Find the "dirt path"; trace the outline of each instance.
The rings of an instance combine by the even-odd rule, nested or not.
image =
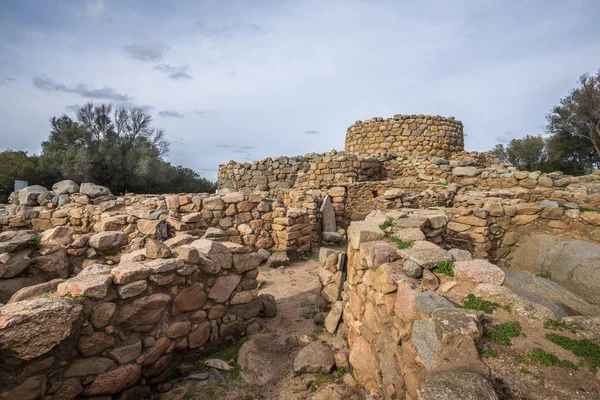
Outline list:
[[[308,398],[320,383],[321,377],[313,375],[293,376],[292,371],[293,361],[300,348],[288,345],[295,336],[305,340],[308,335],[314,340],[324,340],[335,350],[343,346],[343,342],[339,336],[333,336],[314,323],[313,318],[317,312],[316,301],[319,294],[319,283],[317,273],[319,265],[317,259],[293,263],[285,268],[273,269],[263,266],[259,267],[258,280],[260,284],[260,294],[272,294],[276,300],[278,309],[277,316],[265,320],[266,325],[262,332],[253,337],[259,336],[268,341],[269,346],[264,356],[264,367],[272,376],[271,382],[262,386],[252,386],[245,383],[239,371],[224,374],[229,381],[229,389],[222,388],[212,376],[209,380],[197,382],[187,379],[174,383],[174,388],[159,398],[167,400],[215,399],[224,400],[252,400],[256,399],[273,400],[298,400]],[[221,353],[221,358],[233,357],[235,360],[241,343]]]

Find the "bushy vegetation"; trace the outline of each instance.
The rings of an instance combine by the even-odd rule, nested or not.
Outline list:
[[[450,261],[441,261],[434,267],[432,271],[436,273],[444,275],[449,277],[453,277],[454,275],[454,262]]]
[[[474,294],[470,294],[464,299],[463,306],[464,308],[483,311],[488,314],[492,313],[496,309],[502,307],[497,303],[488,301],[474,295]]]
[[[505,346],[511,346],[512,344],[510,338],[514,338],[519,336],[522,332],[522,328],[518,320],[513,322],[509,322],[502,324],[493,325],[484,329],[484,336],[494,343],[499,344]]]
[[[565,349],[570,351],[577,356],[581,357],[589,364],[590,370],[594,373],[596,373],[600,364],[600,344],[594,341],[587,339],[578,340],[569,338],[564,336],[552,333],[546,334],[546,338],[555,344]]]
[[[384,231],[388,228],[394,225],[392,219],[388,218],[383,224],[379,225],[379,228]]]
[[[70,179],[76,182],[91,182],[108,187],[115,193],[133,192],[140,193],[213,192],[216,188],[214,183],[207,180],[191,169],[180,166],[174,166],[164,160],[170,144],[165,137],[165,131],[152,127],[152,117],[141,109],[114,108],[109,104],[98,104],[88,103],[77,110],[75,120],[66,115],[51,118],[51,129],[48,139],[42,143],[42,151],[40,155],[30,155],[22,151],[7,150],[0,153],[0,202],[12,192],[14,180],[26,180],[30,185],[37,184],[50,188],[54,183],[63,179]]]
[[[533,361],[539,364],[546,366],[558,366],[562,368],[568,368],[578,370],[577,366],[571,362],[567,360],[561,360],[555,355],[551,353],[547,352],[541,348],[535,348],[528,354],[528,358]]]
[[[564,331],[568,331],[572,333],[576,333],[580,331],[583,331],[583,329],[579,327],[574,325],[568,324],[566,322],[549,319],[544,322],[544,328],[553,330]]]

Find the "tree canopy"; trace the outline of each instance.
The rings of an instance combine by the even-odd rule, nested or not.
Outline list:
[[[50,118],[51,129],[48,139],[42,143],[42,151],[40,155],[29,156],[25,152],[8,150],[0,153],[0,196],[10,194],[15,179],[27,180],[31,184],[41,184],[48,187],[60,179],[70,179],[77,182],[91,182],[108,187],[115,193],[131,192],[140,193],[197,192],[213,192],[217,186],[191,169],[180,166],[173,166],[162,158],[168,153],[169,144],[165,137],[165,131],[152,127],[152,117],[141,109],[114,108],[109,104],[98,104],[88,103],[77,110],[75,120],[66,115]]]
[[[579,79],[577,86],[568,93],[551,111],[547,116],[546,137],[528,135],[524,138],[511,140],[507,145],[497,144],[490,152],[502,160],[510,163],[524,170],[540,170],[546,172],[558,170],[571,175],[582,175],[600,167],[600,70],[594,75],[584,74]]]

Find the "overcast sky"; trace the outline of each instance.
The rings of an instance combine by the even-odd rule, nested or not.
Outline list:
[[[154,126],[165,129],[172,146],[168,160],[194,169],[214,180],[218,164],[231,160],[250,161],[271,156],[294,155],[343,149],[346,128],[356,120],[402,113],[418,113],[454,116],[464,122],[467,150],[487,151],[497,142],[544,132],[545,115],[576,83],[579,75],[600,69],[600,0],[514,0],[415,1],[355,0],[150,1],[92,0],[88,1],[16,0],[0,2],[0,149],[22,149],[36,154],[49,132],[49,119],[90,101],[145,107],[154,117]]]

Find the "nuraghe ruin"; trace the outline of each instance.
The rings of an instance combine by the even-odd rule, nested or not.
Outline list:
[[[342,336],[347,350],[349,374],[343,379],[369,398],[416,399],[600,398],[596,358],[579,358],[553,343],[558,354],[576,367],[569,372],[582,382],[578,391],[562,392],[550,381],[536,389],[512,387],[511,374],[503,370],[504,352],[498,361],[488,355],[505,348],[484,346],[503,320],[519,325],[513,341],[523,340],[520,332],[544,331],[550,322],[569,329],[563,333],[569,340],[600,339],[600,175],[572,176],[521,171],[485,153],[464,152],[463,124],[450,116],[398,115],[355,122],[347,131],[345,151],[272,158],[250,163],[230,162],[218,168],[219,194],[112,195],[108,189],[89,183],[59,182],[50,190],[34,185],[11,195],[11,202],[0,215],[0,376],[0,392],[4,399],[143,398],[175,377],[192,372],[181,366],[215,352],[220,344],[263,330],[263,319],[275,316],[277,306],[274,297],[258,293],[257,268],[263,261],[273,268],[289,264],[289,258],[319,253],[320,308],[327,311],[325,330]],[[493,309],[481,311],[463,304],[469,296]],[[533,386],[539,377],[524,366],[520,370]],[[528,366],[536,357],[523,357]]]

